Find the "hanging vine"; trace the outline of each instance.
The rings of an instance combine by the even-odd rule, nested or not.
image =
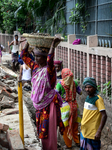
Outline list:
[[[88,11],[85,5],[85,2],[81,2],[83,3],[77,3],[76,2],[75,7],[74,6],[71,10],[71,16],[69,18],[70,23],[73,24],[75,21],[75,24],[79,24],[80,22],[81,29],[84,34],[87,29],[87,25],[88,23],[87,19],[90,15],[88,12]]]

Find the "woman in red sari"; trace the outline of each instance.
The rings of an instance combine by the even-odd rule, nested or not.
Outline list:
[[[66,149],[71,149],[72,147],[72,137],[74,141],[79,148],[80,144],[78,143],[80,143],[78,135],[78,105],[76,99],[76,92],[81,95],[82,93],[82,92],[77,82],[73,80],[73,74],[70,69],[66,68],[65,67],[62,71],[62,80],[57,84],[56,88],[57,90],[60,94],[62,98],[63,102],[64,105],[66,102],[66,107],[68,102],[69,105],[70,107],[71,108],[68,110],[67,106],[66,109],[63,109],[64,111],[61,116],[65,126],[65,130],[63,136],[65,143],[66,144],[65,149],[68,148]],[[67,115],[65,115],[67,111],[67,114],[69,110],[70,110],[70,113]],[[67,118],[68,115],[68,120]]]

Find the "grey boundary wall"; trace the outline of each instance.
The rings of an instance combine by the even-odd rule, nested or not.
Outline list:
[[[8,52],[8,45],[13,39],[13,35],[9,34],[6,34],[0,33],[0,44],[4,46],[7,52]]]

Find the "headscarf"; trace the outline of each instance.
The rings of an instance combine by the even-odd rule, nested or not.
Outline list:
[[[60,66],[60,70],[62,70],[63,66],[62,65],[62,61],[56,60],[54,60],[54,65],[56,65]]]
[[[86,77],[84,80],[83,84],[86,88],[86,85],[90,85],[96,89],[95,95],[96,94],[98,94],[97,86],[96,81],[93,77]]]
[[[66,101],[70,101],[74,100],[74,99],[76,95],[76,90],[74,94],[75,83],[73,81],[73,74],[70,69],[66,68],[65,67],[62,71],[61,76],[62,74],[62,79],[61,83],[65,90],[66,94]]]
[[[56,60],[54,62],[54,66],[56,64],[61,65],[62,63],[62,61]]]
[[[65,67],[62,71],[62,78],[61,83],[65,90],[66,96],[65,100],[67,101],[70,106],[70,110],[69,123],[67,134],[68,138],[71,140],[73,136],[73,132],[74,124],[77,118],[77,108],[76,95],[76,91],[75,82],[73,80],[73,74],[70,69],[66,68]]]

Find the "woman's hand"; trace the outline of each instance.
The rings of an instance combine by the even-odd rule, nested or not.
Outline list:
[[[24,49],[25,49],[29,47],[29,42],[28,44],[27,40],[23,48]]]
[[[57,43],[60,43],[61,39],[61,37],[60,36],[56,36],[55,34],[55,37],[53,41],[51,46],[55,47],[56,42]]]
[[[57,44],[58,45],[60,43],[61,40],[61,37],[60,36],[55,36],[54,40],[53,41],[51,45],[51,48],[50,48],[49,54],[51,54],[54,53],[55,47],[56,47],[55,44]],[[57,43],[58,43],[58,44]]]

